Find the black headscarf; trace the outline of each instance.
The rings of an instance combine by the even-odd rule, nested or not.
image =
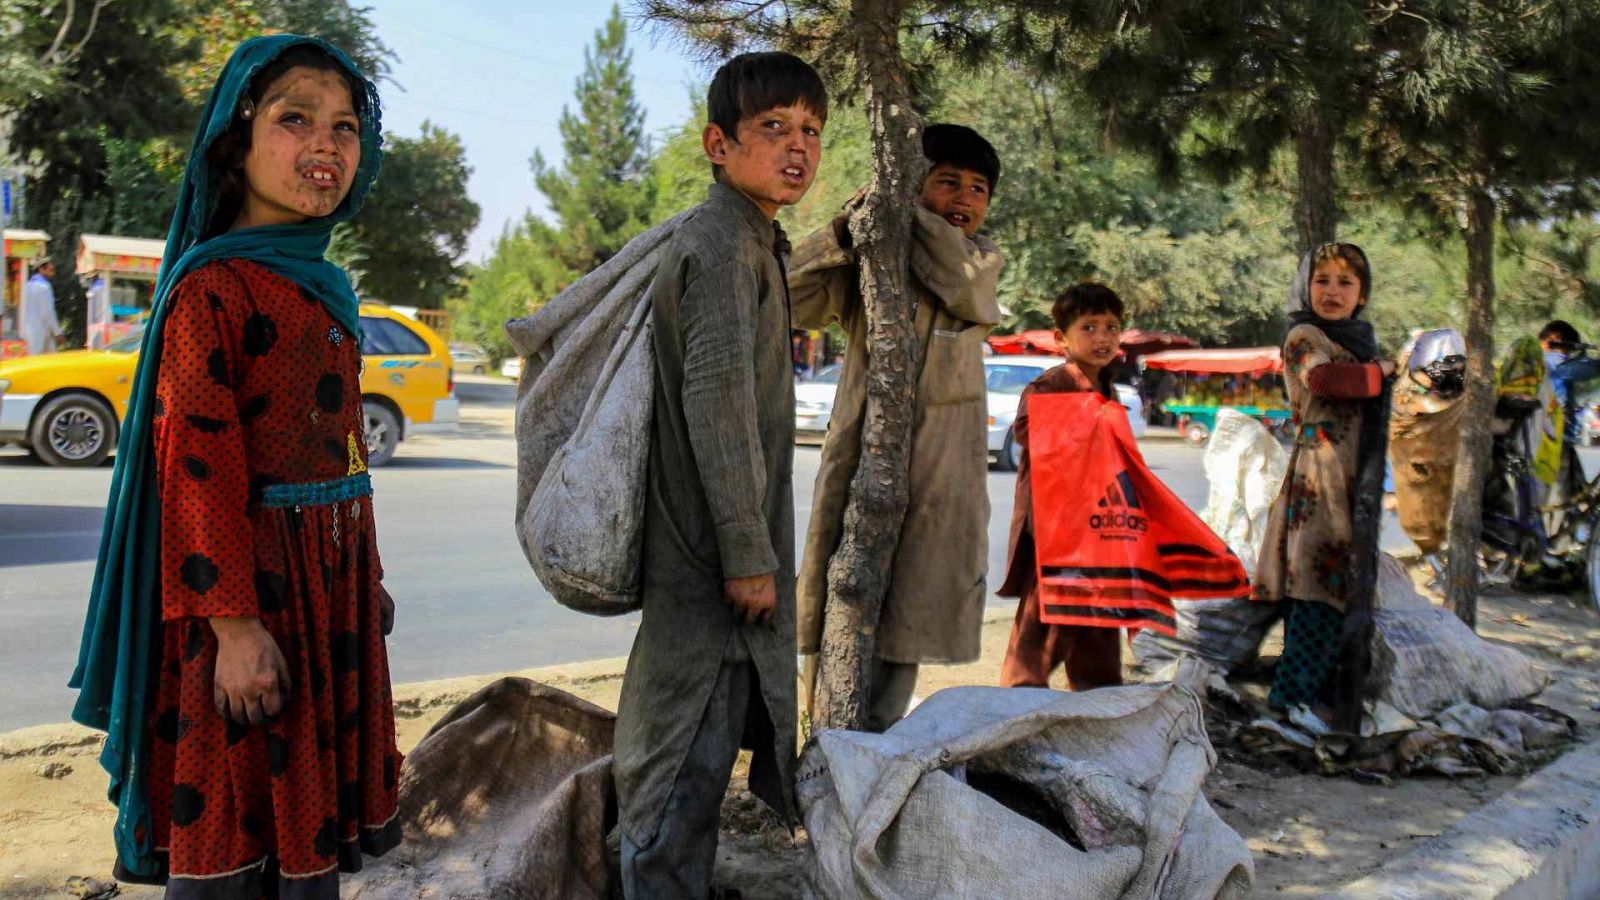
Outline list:
[[[1348,733],[1359,734],[1366,683],[1371,666],[1370,641],[1372,637],[1387,444],[1387,425],[1389,414],[1388,381],[1377,396],[1362,400],[1356,474],[1350,485],[1352,518],[1351,578],[1335,683],[1335,728]],[[1382,356],[1373,327],[1360,319],[1365,303],[1347,320],[1328,320],[1317,315],[1310,304],[1310,287],[1317,259],[1330,245],[1323,245],[1305,254],[1290,292],[1287,308],[1290,330],[1303,325],[1315,327],[1363,362],[1375,362]],[[1354,244],[1340,245],[1358,254],[1368,273],[1364,293],[1370,295],[1370,265],[1364,252]]]
[[[1317,257],[1330,247],[1341,247],[1355,252],[1360,258],[1364,269],[1369,273],[1364,286],[1364,293],[1370,293],[1370,265],[1362,248],[1353,244],[1324,244],[1307,253],[1302,259],[1286,305],[1286,311],[1291,330],[1298,325],[1311,325],[1321,330],[1332,340],[1365,362],[1375,361],[1381,354],[1372,325],[1360,319],[1366,303],[1358,307],[1349,319],[1327,320],[1316,314],[1310,300],[1310,284],[1313,277]]]

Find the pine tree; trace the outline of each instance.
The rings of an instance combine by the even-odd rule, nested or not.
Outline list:
[[[1487,479],[1495,396],[1494,347],[1496,230],[1498,223],[1557,219],[1594,211],[1600,204],[1596,174],[1600,172],[1600,131],[1591,87],[1600,76],[1600,63],[1591,50],[1600,39],[1600,10],[1587,0],[1435,0],[1408,4],[1408,15],[1395,23],[1395,49],[1360,143],[1367,177],[1425,220],[1456,232],[1464,242],[1467,259],[1467,390],[1450,523],[1446,602],[1468,625],[1475,624],[1482,490]]]
[[[585,51],[585,68],[576,85],[577,111],[564,107],[559,126],[565,155],[559,168],[551,167],[537,150],[531,161],[537,187],[546,196],[559,225],[554,244],[549,248],[574,277],[595,268],[616,253],[633,237],[648,227],[654,207],[656,184],[651,176],[650,143],[644,133],[644,111],[636,99],[631,70],[632,53],[626,49],[626,22],[615,5],[609,18],[596,33],[594,45]]]

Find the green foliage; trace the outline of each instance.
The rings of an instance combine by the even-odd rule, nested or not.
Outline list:
[[[110,233],[125,236],[155,238],[165,237],[184,170],[186,150],[169,137],[156,137],[138,141],[108,137],[104,139],[107,180],[110,190],[110,214],[105,228]]]
[[[425,120],[418,138],[395,137],[387,142],[381,174],[358,217],[340,229],[336,260],[350,269],[362,294],[391,302],[433,309],[442,307],[446,299],[458,293],[462,271],[455,262],[465,253],[469,236],[479,220],[479,206],[467,197],[467,181],[471,171],[465,160],[465,149],[459,137]]]
[[[635,96],[631,71],[632,54],[626,48],[626,23],[615,6],[610,17],[596,35],[594,47],[585,51],[585,69],[576,86],[577,111],[564,107],[559,125],[565,154],[559,169],[549,166],[536,150],[531,162],[537,187],[547,198],[560,226],[560,239],[548,247],[572,273],[583,273],[602,263],[647,226],[655,205],[655,184],[650,171],[650,144],[644,133],[644,113]]]
[[[480,345],[494,360],[514,355],[503,328],[508,320],[526,314],[550,298],[552,285],[565,283],[570,274],[544,249],[557,238],[549,225],[530,215],[520,226],[506,231],[495,243],[488,258],[482,265],[467,265],[467,285],[465,294],[446,303],[452,315],[452,336]]]
[[[502,332],[506,320],[537,308],[583,274],[600,265],[651,224],[656,211],[659,180],[653,171],[650,144],[644,133],[644,112],[635,98],[625,22],[615,6],[608,21],[597,31],[594,46],[585,53],[585,70],[576,85],[577,112],[564,107],[560,125],[565,156],[559,169],[548,165],[536,151],[532,160],[535,183],[548,199],[557,223],[551,226],[530,214],[521,226],[502,234],[486,263],[470,268],[467,295],[451,306],[455,320],[453,332],[501,357],[511,352]]]

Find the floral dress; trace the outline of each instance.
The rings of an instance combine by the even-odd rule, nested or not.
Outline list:
[[[163,635],[149,751],[155,846],[167,852],[169,890],[186,897],[250,897],[284,895],[336,897],[338,872],[360,869],[362,853],[382,854],[399,842],[396,803],[399,765],[379,596],[380,569],[365,456],[358,342],[297,284],[248,261],[226,259],[197,269],[175,288],[166,325],[153,422],[156,476],[161,498],[161,576]],[[293,683],[282,712],[263,727],[234,724],[216,711],[212,695],[217,643],[207,617],[258,617],[276,641],[289,666]]]
[[[1257,599],[1316,601],[1343,613],[1351,585],[1352,485],[1357,469],[1362,401],[1330,399],[1315,395],[1310,388],[1310,371],[1326,363],[1357,363],[1361,361],[1312,325],[1299,325],[1290,331],[1284,345],[1285,378],[1293,415],[1294,442],[1283,487],[1270,512],[1256,585]]]

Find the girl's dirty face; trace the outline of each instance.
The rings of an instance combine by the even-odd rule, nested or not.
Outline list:
[[[348,195],[361,158],[360,123],[347,82],[339,73],[298,66],[287,71],[266,89],[252,119],[251,147],[243,166],[247,192],[235,228],[295,223],[332,214]]]
[[[1056,335],[1058,343],[1085,374],[1093,375],[1112,363],[1120,351],[1122,324],[1120,318],[1111,313],[1091,313],[1078,316],[1073,320],[1065,331],[1057,330]]]
[[[1340,259],[1331,259],[1318,264],[1315,268],[1311,279],[1310,298],[1313,313],[1326,320],[1341,320],[1351,318],[1366,301],[1361,295],[1361,286],[1359,276],[1347,263]]]

